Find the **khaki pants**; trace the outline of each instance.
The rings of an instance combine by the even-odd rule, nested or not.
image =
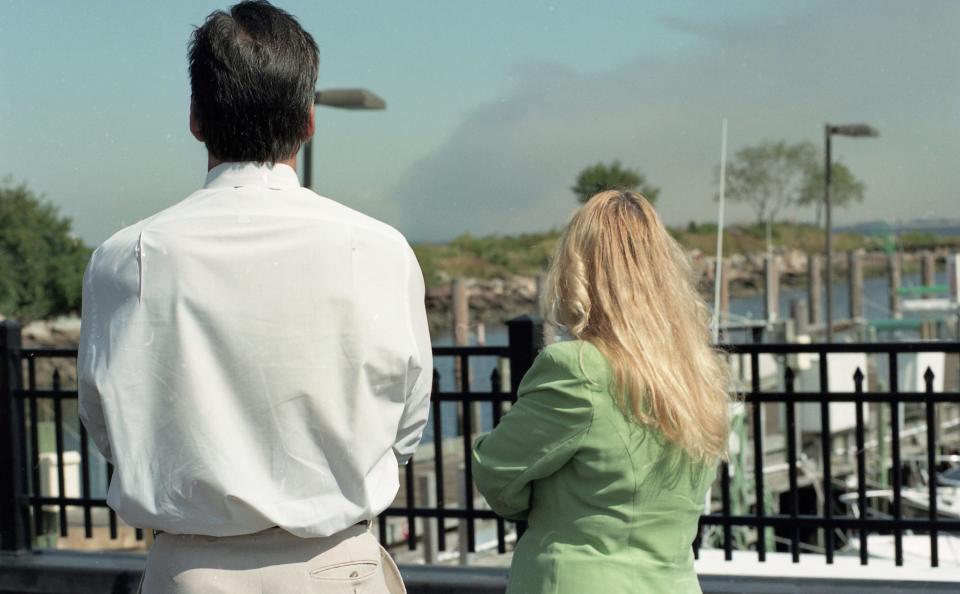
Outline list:
[[[331,537],[304,539],[277,528],[249,535],[230,537],[212,537],[193,535],[158,534],[149,554],[140,590],[144,594],[377,594],[405,594],[405,589],[396,565],[365,526],[359,524]]]

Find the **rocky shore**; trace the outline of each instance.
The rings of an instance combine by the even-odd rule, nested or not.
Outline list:
[[[535,277],[525,276],[481,280],[468,278],[463,280],[469,297],[471,324],[482,322],[487,325],[499,325],[513,317],[536,312],[538,308],[538,282]],[[765,252],[756,252],[749,254],[734,254],[726,258],[726,268],[732,293],[736,295],[756,294],[764,289]],[[805,286],[807,282],[809,259],[807,252],[797,249],[779,249],[774,252],[781,285],[785,287]],[[452,320],[452,291],[449,283],[429,288],[426,297],[428,317],[433,333],[449,331]],[[698,279],[698,283],[705,296],[711,294],[714,282],[716,258],[693,249],[688,253]],[[867,276],[884,275],[887,265],[887,256],[882,251],[864,253],[864,271]],[[919,253],[901,253],[900,257],[903,270],[915,269],[919,264]],[[847,254],[838,252],[834,257],[834,278],[846,274]],[[939,250],[933,254],[939,259],[947,256],[948,250]]]
[[[482,280],[474,279],[463,279],[469,297],[471,324],[479,322],[489,325],[499,325],[511,318],[520,315],[533,313],[538,310],[538,279],[526,276]],[[763,284],[764,254],[752,254],[748,256],[735,255],[728,259],[731,285],[742,293],[760,290]],[[452,291],[450,283],[428,289],[426,299],[429,323],[434,333],[448,331],[451,323]],[[807,255],[797,249],[777,254],[782,282],[786,285],[805,282],[807,266]],[[714,256],[705,256],[697,250],[689,254],[703,288],[708,291],[713,283],[715,260]]]
[[[501,325],[507,320],[520,315],[537,312],[538,284],[536,277],[514,276],[506,279],[499,278],[486,280],[463,279],[469,300],[471,324],[481,322],[487,325]],[[450,283],[437,287],[429,288],[426,293],[426,306],[431,333],[435,335],[449,330],[452,322],[452,288]]]

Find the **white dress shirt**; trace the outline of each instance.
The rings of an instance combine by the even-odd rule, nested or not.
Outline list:
[[[260,166],[250,163],[224,163],[210,170],[204,187],[181,202],[112,236],[93,253],[84,278],[81,341],[78,361],[80,417],[99,450],[116,465],[106,501],[130,525],[173,533],[221,536],[247,534],[278,526],[301,537],[328,536],[376,515],[391,504],[398,490],[398,463],[405,463],[417,446],[428,416],[432,363],[421,272],[411,249],[399,231],[300,186],[295,171],[286,165]]]

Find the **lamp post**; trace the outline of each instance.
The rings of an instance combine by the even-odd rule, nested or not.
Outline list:
[[[832,135],[856,137],[875,137],[879,135],[878,131],[870,126],[865,124],[835,125],[825,124],[825,180],[824,193],[826,228],[826,318],[827,330],[826,337],[828,344],[833,338],[833,312],[832,289],[832,259],[833,253],[832,244],[831,192],[830,192],[832,167],[831,150],[831,139]]]
[[[384,100],[367,89],[329,89],[315,92],[315,105],[354,110],[383,110],[387,107]],[[304,151],[303,182],[305,187],[312,187],[312,138],[304,144]]]

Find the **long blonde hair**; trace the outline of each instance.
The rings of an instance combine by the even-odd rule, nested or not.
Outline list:
[[[678,446],[697,462],[726,458],[729,426],[728,411],[729,368],[709,343],[709,311],[697,291],[692,267],[684,252],[670,236],[649,202],[638,193],[612,190],[594,195],[573,217],[559,243],[549,271],[544,298],[548,320],[567,329],[570,334],[597,347],[610,363],[621,410],[632,420],[659,429],[665,439]]]

